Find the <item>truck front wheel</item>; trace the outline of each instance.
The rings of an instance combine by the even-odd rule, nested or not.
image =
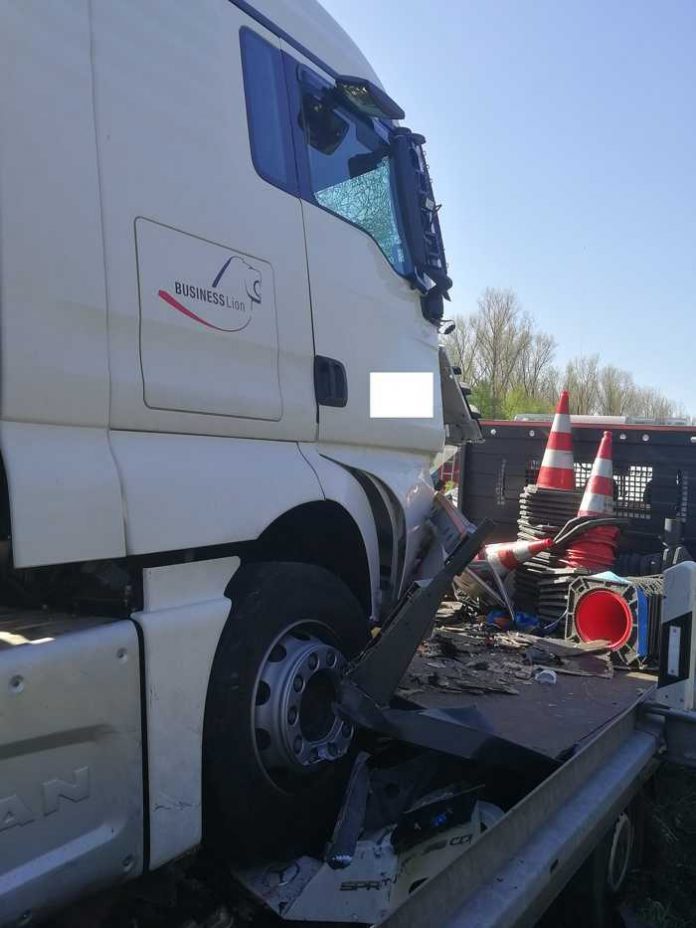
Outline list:
[[[330,572],[312,565],[289,563],[264,563],[241,567],[228,593],[233,604],[215,656],[207,696],[203,746],[204,806],[207,839],[233,857],[250,861],[260,855],[277,857],[316,849],[327,836],[337,810],[348,766],[354,728],[337,716],[334,707],[340,678],[348,660],[367,642],[367,619],[352,592]]]

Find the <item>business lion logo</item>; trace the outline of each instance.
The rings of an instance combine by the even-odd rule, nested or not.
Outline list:
[[[167,305],[196,322],[214,330],[225,332],[239,331],[249,325],[257,308],[262,305],[262,276],[259,270],[238,255],[232,255],[220,267],[209,286],[179,279],[175,280],[169,290],[160,289],[157,294]]]

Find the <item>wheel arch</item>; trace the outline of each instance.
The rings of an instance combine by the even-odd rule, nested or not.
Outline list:
[[[361,605],[367,616],[372,614],[374,588],[367,542],[355,518],[344,506],[334,500],[326,499],[301,504],[285,512],[266,527],[250,550],[245,562],[293,561],[323,567],[335,575],[349,588]],[[234,577],[230,589],[234,588]]]

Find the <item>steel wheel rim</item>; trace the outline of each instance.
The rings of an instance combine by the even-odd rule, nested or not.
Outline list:
[[[337,717],[333,707],[347,661],[335,644],[331,630],[320,623],[306,621],[297,623],[283,630],[274,640],[264,656],[255,683],[252,702],[252,726],[257,759],[265,775],[275,788],[285,792],[289,790],[289,780],[314,773],[326,763],[335,761],[346,754],[353,737],[353,726]]]

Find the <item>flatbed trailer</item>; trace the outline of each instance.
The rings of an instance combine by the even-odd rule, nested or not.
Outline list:
[[[571,879],[651,776],[665,755],[665,718],[650,710],[656,682],[653,676],[629,673],[605,679],[594,677],[559,678],[555,688],[537,685],[512,696],[488,694],[477,699],[478,706],[495,724],[498,732],[537,749],[559,754],[574,748],[575,752],[547,779],[513,807],[455,862],[425,885],[384,923],[391,928],[425,928],[426,924],[447,928],[515,928],[534,925]],[[432,702],[442,704],[452,697],[434,696]]]
[[[445,868],[419,885],[412,895],[379,924],[395,928],[508,928],[534,925],[620,821],[665,758],[688,764],[682,748],[696,737],[692,717],[685,713],[676,721],[671,712],[655,705],[657,677],[651,673],[618,671],[612,677],[559,675],[554,686],[533,682],[511,694],[488,693],[469,698],[427,684],[412,698],[423,710],[432,712],[477,710],[490,723],[496,735],[522,747],[562,761],[557,769],[519,800]],[[631,855],[622,860],[620,850],[612,860],[623,884]],[[681,744],[667,753],[671,733],[681,725]],[[267,872],[291,874],[290,864],[272,863]],[[252,886],[262,895],[267,879],[256,873]],[[423,668],[417,655],[411,668],[422,675]],[[444,843],[433,837],[431,851],[439,851]],[[276,907],[278,898],[271,892],[268,901]],[[286,886],[283,899],[295,898]]]

